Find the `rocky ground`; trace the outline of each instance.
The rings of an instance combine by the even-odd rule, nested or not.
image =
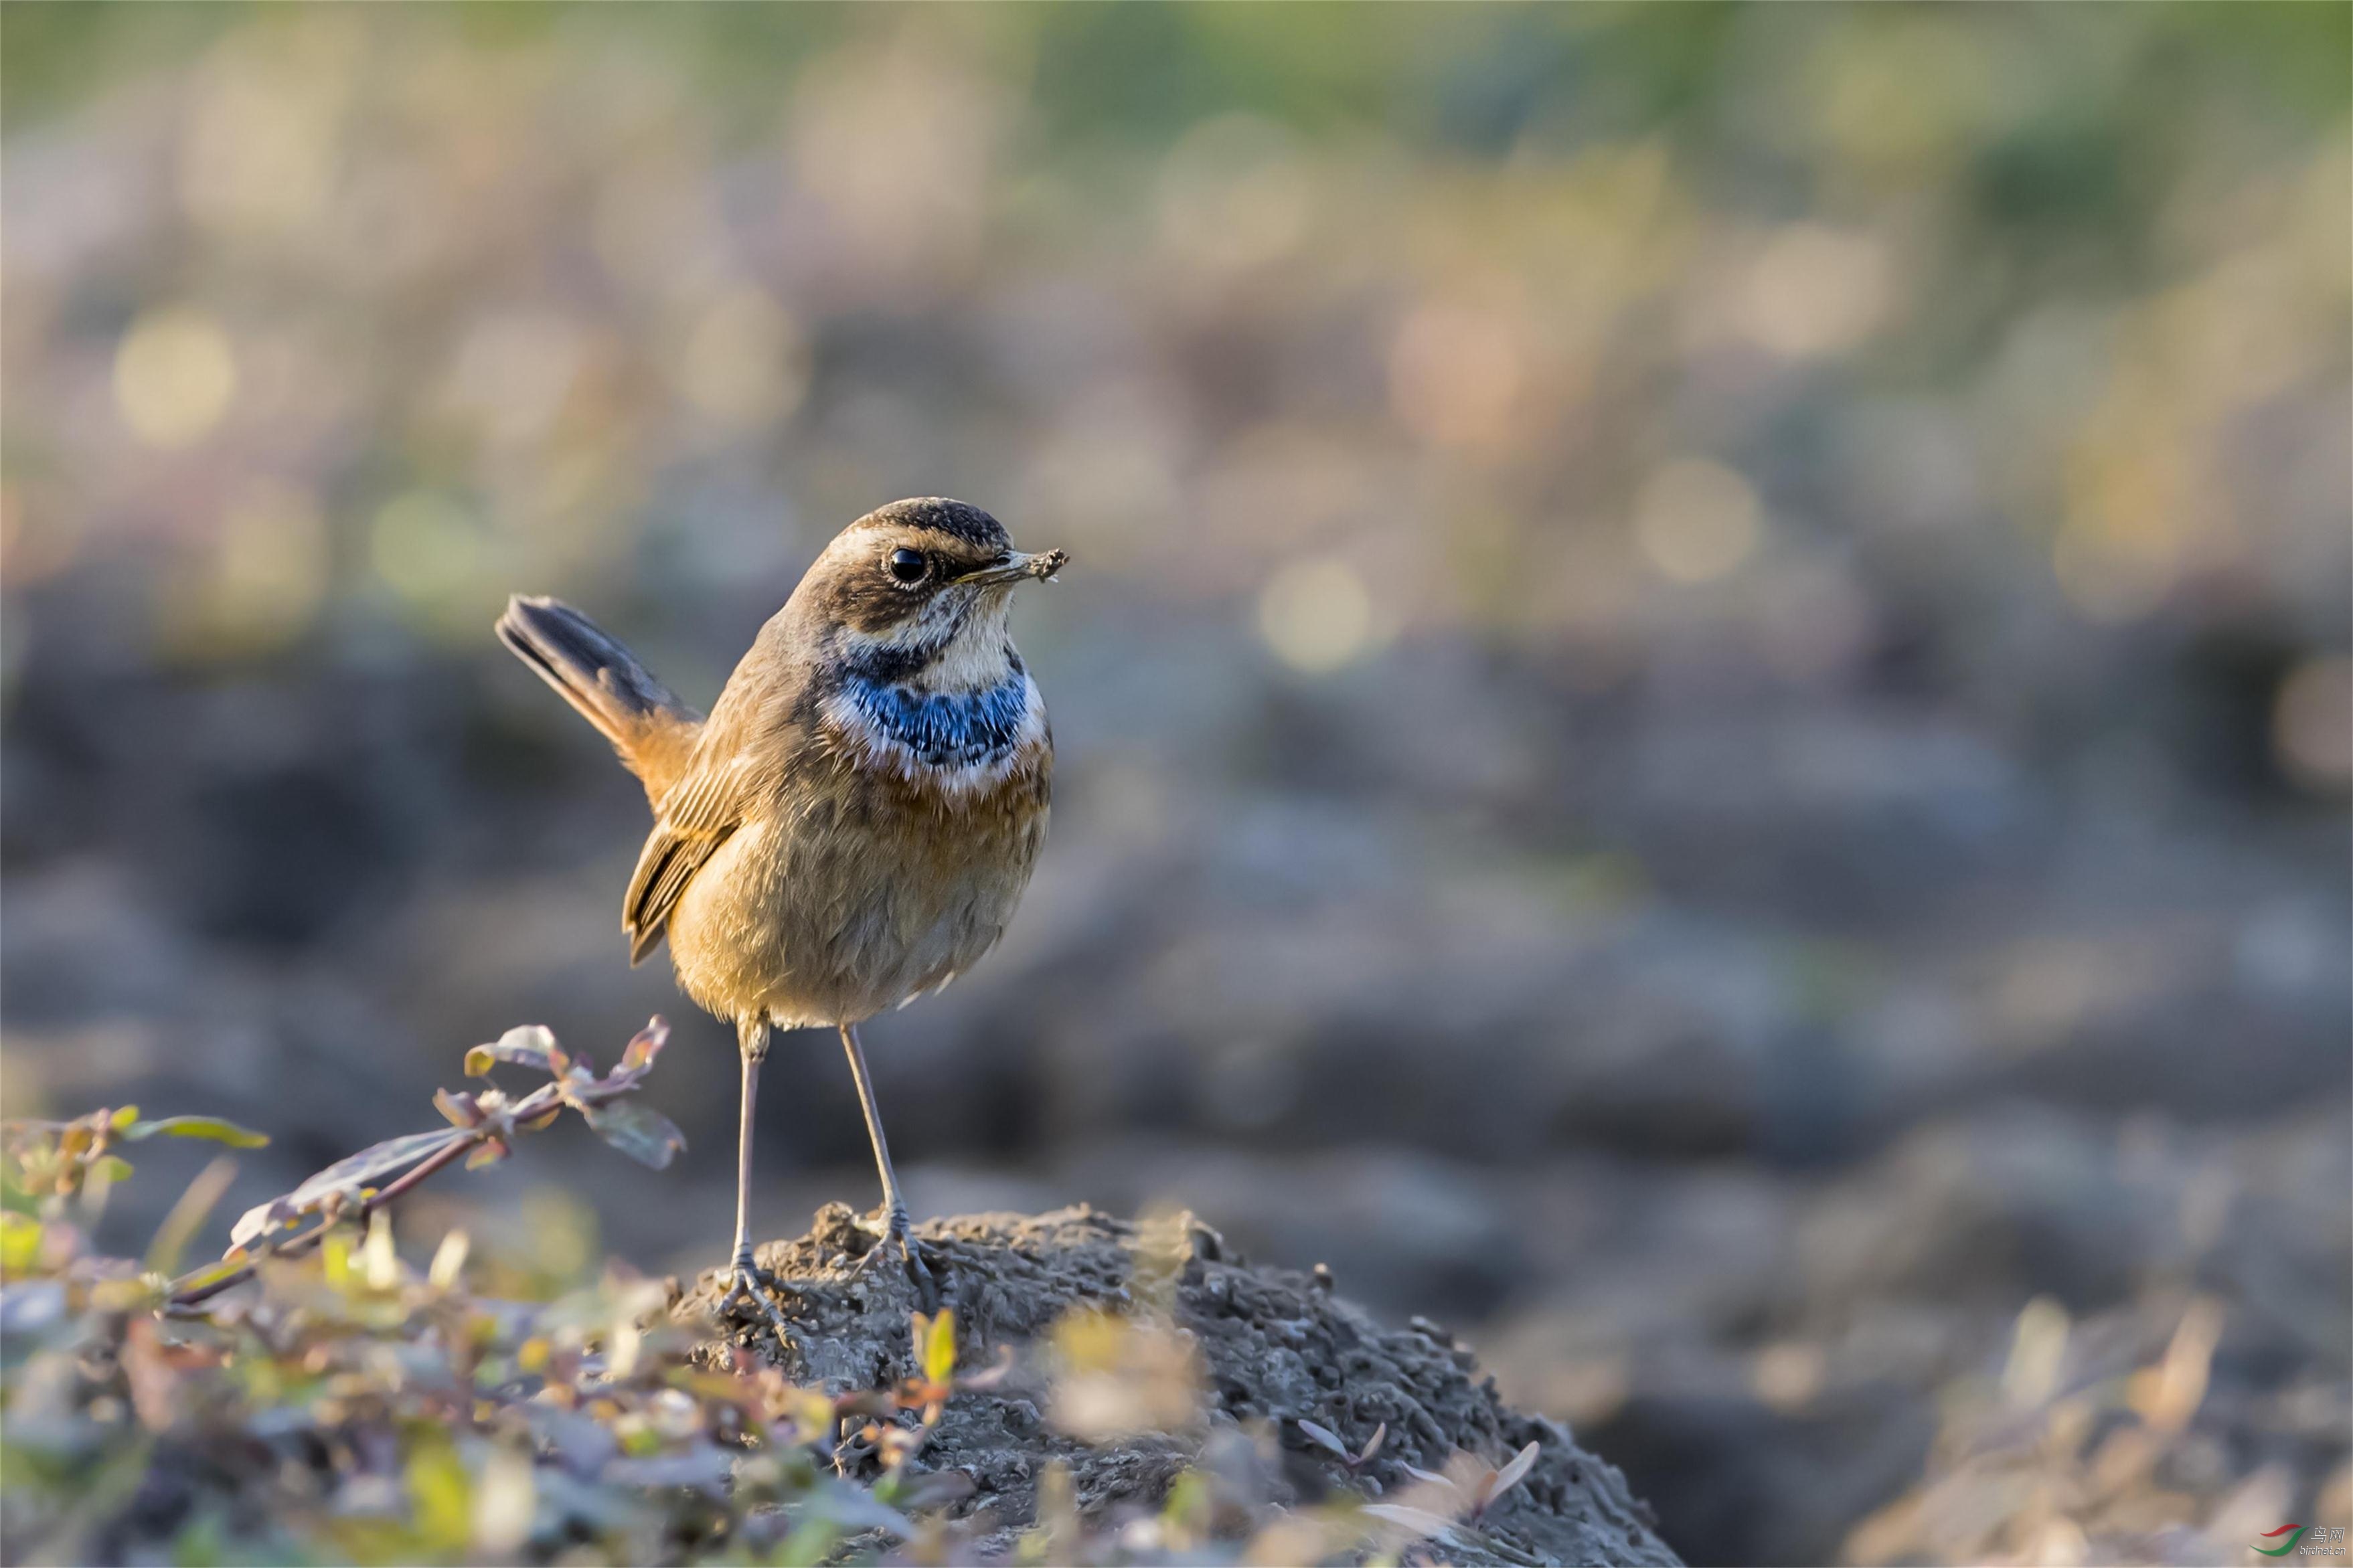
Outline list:
[[[1335,1293],[1330,1274],[1253,1268],[1215,1231],[1183,1215],[1141,1228],[1082,1206],[1033,1216],[993,1215],[930,1221],[918,1233],[939,1300],[954,1309],[966,1359],[1004,1355],[1017,1373],[1003,1385],[952,1400],[913,1465],[918,1473],[956,1473],[971,1484],[956,1514],[985,1521],[974,1548],[984,1557],[1009,1551],[1040,1520],[1039,1489],[1057,1468],[1066,1472],[1079,1526],[1109,1534],[1163,1511],[1172,1482],[1189,1468],[1226,1469],[1270,1506],[1311,1507],[1342,1491],[1432,1505],[1434,1489],[1408,1469],[1490,1471],[1535,1443],[1534,1467],[1473,1520],[1441,1506],[1430,1552],[1461,1564],[1676,1563],[1618,1470],[1577,1446],[1562,1426],[1508,1408],[1465,1346],[1423,1318],[1398,1331]],[[799,1380],[838,1392],[889,1386],[913,1375],[908,1314],[929,1304],[894,1259],[859,1271],[871,1237],[833,1205],[807,1236],[759,1249],[786,1298],[791,1342],[759,1326],[738,1337]],[[675,1302],[681,1321],[705,1321],[724,1285],[714,1272]],[[1314,1421],[1356,1455],[1382,1435],[1367,1461],[1351,1468],[1309,1436],[1300,1421]],[[1099,1312],[1103,1328],[1072,1330]]]

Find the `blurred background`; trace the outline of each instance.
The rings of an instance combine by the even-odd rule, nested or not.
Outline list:
[[[2349,1047],[2348,12],[2322,5],[1990,7],[206,7],[8,5],[5,34],[0,1000],[7,1112],[213,1111],[270,1131],[214,1225],[366,1141],[427,1126],[467,1046],[532,1020],[607,1059],[656,1010],[681,1033],[653,1089],[692,1147],[659,1176],[565,1131],[488,1176],[447,1182],[404,1226],[464,1224],[557,1275],[604,1251],[689,1275],[725,1250],[735,1084],[731,1036],[625,952],[617,908],[648,814],[598,739],[490,637],[509,591],[554,592],[583,606],[701,704],[836,528],[898,496],[954,494],[1075,561],[1016,611],[1060,752],[1052,837],[1003,950],[952,989],[871,1029],[881,1098],[916,1209],[1189,1206],[1262,1262],[1333,1265],[1344,1292],[1462,1333],[1506,1387],[1625,1468],[1695,1562],[2232,1560],[2276,1524],[2348,1521]],[[839,1045],[783,1041],[762,1099],[760,1228],[797,1234],[818,1202],[877,1195]],[[147,1146],[100,1238],[134,1254],[201,1155]]]

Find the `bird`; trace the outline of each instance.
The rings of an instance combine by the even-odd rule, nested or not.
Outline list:
[[[944,498],[915,498],[887,504],[848,525],[824,549],[735,668],[706,717],[681,700],[625,647],[577,610],[554,598],[514,595],[496,624],[497,637],[603,735],[642,784],[655,819],[622,897],[622,924],[633,966],[667,938],[678,984],[692,1001],[736,1029],[741,1069],[734,1244],[721,1309],[764,1313],[783,1333],[774,1279],[755,1266],[749,1229],[755,1094],[773,1034],[796,1028],[831,1027],[843,1041],[882,1186],[881,1237],[858,1263],[861,1270],[893,1248],[920,1290],[934,1291],[892,1165],[860,1037],[861,1023],[945,985],[996,946],[1031,878],[1050,818],[1053,746],[1043,700],[1008,629],[1014,588],[1056,576],[1068,553],[1017,551],[1001,523],[981,508]]]

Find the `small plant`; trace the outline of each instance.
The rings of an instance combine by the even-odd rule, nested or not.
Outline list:
[[[151,1265],[91,1255],[64,1204],[131,1173],[112,1148],[154,1135],[199,1136],[252,1147],[259,1136],[206,1118],[142,1122],[131,1109],[5,1128],[8,1342],[0,1371],[10,1438],[0,1525],[14,1549],[38,1560],[100,1561],[142,1553],[187,1562],[289,1560],[397,1563],[543,1560],[570,1550],[607,1561],[819,1561],[856,1536],[903,1542],[949,1527],[919,1518],[971,1492],[961,1471],[919,1474],[909,1465],[955,1396],[1001,1381],[1011,1361],[959,1374],[953,1313],[913,1319],[913,1374],[891,1388],[835,1394],[805,1386],[671,1315],[666,1288],[610,1265],[600,1281],[546,1302],[489,1300],[466,1289],[467,1237],[453,1230],[421,1271],[396,1250],[388,1205],[450,1163],[486,1164],[570,1107],[609,1142],[649,1164],[666,1165],[683,1141],[660,1116],[629,1102],[665,1042],[656,1019],[606,1075],[540,1028],[520,1028],[467,1056],[470,1075],[518,1065],[548,1076],[520,1097],[489,1087],[436,1096],[448,1128],[387,1141],[330,1167],[238,1220],[228,1258],[170,1288]],[[153,1257],[170,1255],[203,1217],[175,1212]],[[227,1185],[221,1161],[193,1186],[206,1210]],[[130,1517],[133,1497],[164,1500],[160,1512]]]
[[[615,1070],[600,1078],[587,1055],[567,1053],[543,1026],[522,1026],[467,1053],[468,1076],[486,1077],[501,1063],[549,1073],[551,1079],[517,1100],[492,1087],[474,1091],[437,1090],[434,1102],[451,1126],[377,1143],[314,1174],[290,1192],[247,1212],[232,1228],[230,1247],[222,1261],[172,1284],[166,1304],[174,1310],[187,1310],[252,1277],[258,1257],[296,1257],[315,1247],[344,1217],[364,1219],[462,1157],[470,1170],[505,1159],[519,1133],[543,1130],[569,1106],[607,1142],[655,1169],[666,1167],[685,1144],[682,1133],[659,1112],[624,1100],[639,1088],[668,1039],[668,1025],[658,1016],[628,1042]],[[277,1236],[311,1216],[319,1223],[291,1237]]]
[[[653,1166],[668,1164],[683,1142],[667,1121],[631,1101],[665,1043],[656,1019],[606,1075],[539,1028],[521,1028],[467,1054],[471,1077],[518,1066],[543,1076],[520,1094],[486,1084],[435,1096],[448,1126],[385,1142],[331,1166],[238,1219],[227,1257],[172,1284],[167,1273],[232,1179],[226,1156],[192,1182],[142,1262],[95,1254],[80,1223],[130,1168],[116,1150],[152,1136],[195,1136],[250,1147],[259,1136],[207,1118],[142,1121],[133,1109],[4,1128],[0,1386],[8,1437],[0,1528],[13,1561],[332,1561],[375,1563],[593,1561],[757,1563],[970,1560],[999,1525],[990,1510],[950,1518],[978,1484],[965,1469],[925,1467],[957,1401],[1004,1383],[1015,1356],[962,1369],[955,1312],[911,1315],[905,1374],[880,1388],[810,1388],[681,1311],[675,1289],[613,1263],[590,1285],[575,1271],[533,1280],[562,1291],[552,1300],[506,1299],[481,1289],[508,1265],[471,1266],[466,1232],[447,1232],[427,1265],[396,1246],[392,1205],[440,1169],[495,1162],[570,1107],[614,1145]],[[1217,1426],[1206,1419],[1199,1348],[1164,1314],[1087,1308],[1058,1319],[1023,1402],[1046,1412],[1058,1446],[1162,1432],[1198,1437],[1198,1455],[1152,1511],[1087,1510],[1065,1457],[1050,1461],[1015,1558],[1029,1563],[1320,1562],[1377,1547],[1409,1560],[1452,1528],[1479,1525],[1535,1464],[1533,1443],[1500,1468],[1458,1455],[1382,1504],[1343,1494],[1301,1509],[1282,1495],[1272,1432]],[[1385,1423],[1354,1450],[1328,1427],[1303,1420],[1299,1429],[1354,1477],[1366,1474],[1389,1440]]]
[[[20,1120],[0,1123],[0,1148],[5,1148],[7,1184],[14,1193],[36,1204],[54,1204],[93,1186],[101,1188],[132,1174],[132,1165],[112,1151],[117,1143],[133,1143],[157,1136],[204,1139],[240,1148],[262,1147],[268,1137],[216,1117],[181,1116],[142,1121],[135,1105],[115,1109],[101,1108],[68,1121]]]
[[[1361,1472],[1380,1450],[1388,1435],[1387,1422],[1379,1424],[1360,1450],[1352,1453],[1337,1434],[1312,1420],[1299,1418],[1296,1424],[1310,1439],[1334,1455],[1351,1475]]]
[[[79,1247],[79,1232],[62,1222],[69,1202],[78,1198],[90,1212],[101,1208],[113,1184],[132,1175],[132,1167],[114,1148],[160,1136],[202,1139],[247,1149],[265,1145],[268,1138],[221,1119],[192,1116],[142,1120],[137,1106],[98,1109],[70,1121],[16,1120],[0,1124],[0,1279],[15,1282],[38,1272],[47,1257],[60,1260]],[[194,1183],[150,1251],[150,1269],[170,1268],[193,1226],[216,1200],[231,1166],[225,1159]],[[152,1287],[146,1281],[117,1280],[109,1282],[108,1294],[136,1306]]]
[[[1401,1466],[1417,1482],[1395,1502],[1366,1504],[1363,1512],[1423,1538],[1442,1536],[1461,1525],[1481,1528],[1492,1508],[1529,1475],[1540,1453],[1540,1444],[1532,1440],[1501,1467],[1492,1466],[1469,1455],[1456,1454],[1442,1474],[1407,1465]]]
[[[948,1399],[958,1392],[976,1392],[996,1387],[1012,1371],[1009,1352],[989,1368],[957,1376],[954,1310],[944,1308],[936,1314],[912,1313],[913,1356],[917,1371],[894,1389],[847,1395],[836,1402],[836,1414],[848,1418],[869,1417],[854,1430],[847,1430],[834,1458],[837,1470],[846,1474],[866,1457],[877,1459],[885,1473],[876,1492],[885,1501],[904,1506],[938,1506],[969,1489],[969,1479],[953,1471],[915,1478],[904,1469],[935,1430]],[[901,1413],[917,1413],[918,1424],[908,1427],[891,1418]]]

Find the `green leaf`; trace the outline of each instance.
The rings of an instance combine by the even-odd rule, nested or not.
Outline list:
[[[582,1104],[580,1108],[590,1127],[609,1144],[654,1169],[664,1169],[686,1145],[682,1134],[668,1119],[647,1108],[623,1102],[610,1102],[601,1105]]]
[[[923,1368],[926,1380],[934,1384],[944,1384],[953,1373],[955,1358],[955,1327],[953,1309],[944,1308],[930,1321],[923,1348]]]
[[[1188,1468],[1177,1476],[1169,1487],[1161,1514],[1162,1521],[1172,1530],[1188,1534],[1205,1533],[1214,1504],[1208,1484],[1198,1470]]]
[[[265,1147],[269,1142],[268,1136],[219,1118],[202,1116],[174,1116],[150,1121],[136,1121],[122,1129],[122,1138],[131,1142],[159,1135],[207,1140],[243,1149]]]
[[[134,1105],[123,1107],[114,1111],[110,1120],[110,1125],[119,1131],[130,1126],[138,1119],[138,1108]]]
[[[44,1231],[40,1222],[21,1213],[0,1214],[0,1272],[14,1279],[29,1275],[37,1262]]]
[[[121,1157],[109,1154],[91,1163],[90,1173],[90,1178],[101,1179],[111,1184],[128,1179],[133,1173],[133,1167]]]
[[[234,1273],[246,1265],[240,1260],[230,1257],[193,1271],[178,1283],[183,1291],[191,1291],[200,1289],[218,1279]]]
[[[421,1433],[405,1468],[413,1526],[437,1554],[461,1550],[470,1540],[472,1519],[472,1484],[465,1465],[448,1438],[437,1432],[426,1436]]]
[[[472,1047],[468,1053],[465,1065],[468,1076],[486,1076],[496,1063],[530,1067],[552,1073],[560,1073],[569,1058],[564,1058],[551,1031],[542,1025],[519,1026],[507,1031],[498,1041]]]
[[[322,1273],[329,1287],[339,1293],[348,1293],[355,1282],[355,1277],[351,1266],[353,1245],[351,1237],[340,1231],[327,1235],[320,1247]]]

